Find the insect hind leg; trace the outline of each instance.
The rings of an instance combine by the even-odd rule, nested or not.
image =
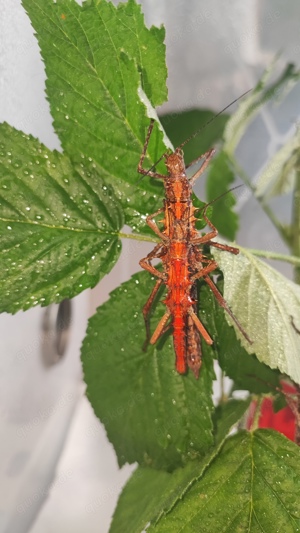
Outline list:
[[[163,280],[162,279],[158,279],[149,297],[142,310],[145,324],[146,332],[146,338],[145,342],[143,346],[143,351],[146,351],[148,345],[150,341],[150,313],[156,296],[163,282]]]

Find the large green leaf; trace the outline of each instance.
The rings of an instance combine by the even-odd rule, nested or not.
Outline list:
[[[176,494],[176,488],[184,479],[191,464],[171,474],[145,469],[139,469],[128,483],[121,495],[110,533],[138,533],[150,523],[147,533],[193,533],[197,531],[239,533],[246,531],[250,533],[272,533],[276,532],[296,533],[300,527],[299,493],[300,475],[300,449],[282,435],[272,430],[258,430],[253,433],[241,432],[228,439],[205,469],[201,461],[194,464],[194,478],[192,482],[186,480],[186,491],[182,491],[182,485]],[[163,510],[157,515],[158,508]]]
[[[56,151],[52,152],[32,137],[21,133],[6,124],[1,124],[0,129],[0,205],[1,247],[0,258],[2,275],[0,284],[1,288],[0,311],[14,312],[37,305],[45,305],[72,297],[88,287],[94,286],[104,274],[108,273],[118,258],[121,245],[117,233],[123,224],[123,213],[113,193],[102,181],[95,170],[86,172],[79,166],[75,172],[67,156]]]
[[[274,196],[285,194],[293,190],[295,181],[295,172],[299,157],[300,131],[298,128],[295,134],[273,157],[267,164],[255,185],[255,194],[258,198],[269,199]]]
[[[202,476],[218,453],[226,437],[233,425],[237,423],[245,411],[249,403],[242,401],[231,401],[217,410],[215,436],[216,443],[201,460],[189,462],[184,468],[180,468],[171,473],[165,472],[143,467],[136,470],[126,485],[119,499],[111,526],[110,533],[140,533],[148,522],[157,523],[161,517],[169,512],[177,505],[194,482]]]
[[[137,461],[141,464],[171,469],[198,455],[206,452],[213,442],[211,414],[213,410],[211,395],[213,378],[212,359],[205,355],[198,381],[191,372],[186,376],[179,376],[174,368],[174,351],[171,337],[164,338],[155,346],[150,346],[145,353],[142,349],[145,338],[145,333],[141,310],[148,297],[154,282],[146,271],[136,275],[111,293],[110,300],[100,307],[97,312],[89,321],[87,333],[82,349],[82,358],[88,397],[97,415],[105,426],[109,440],[113,443],[120,465]],[[164,307],[160,302],[150,324],[153,329],[164,311]]]
[[[283,373],[288,374],[295,382],[300,383],[300,337],[299,333],[300,325],[300,287],[280,274],[270,266],[260,260],[244,248],[240,247],[241,253],[237,256],[214,250],[212,252],[224,274],[224,297],[227,302],[252,341],[252,345],[246,340],[235,326],[236,333],[247,353],[255,353],[258,359],[272,368],[277,368]],[[226,313],[229,323],[233,323]]]
[[[254,533],[273,533],[277,532],[296,533],[300,528],[299,487],[300,483],[300,448],[282,435],[271,430],[258,430],[253,433],[241,432],[228,439],[218,455],[202,477],[192,485],[181,501],[165,516],[156,525],[152,525],[147,529],[147,533],[193,533],[197,531],[239,533],[243,532]]]
[[[117,7],[105,0],[91,0],[80,5],[74,0],[59,0],[55,3],[48,0],[21,0],[36,31],[47,75],[46,87],[55,129],[60,139],[63,149],[67,151],[73,162],[81,161],[85,166],[94,165],[105,181],[113,185],[125,210],[127,223],[136,229],[141,223],[141,215],[157,210],[157,195],[162,195],[161,183],[153,183],[147,176],[137,188],[137,167],[144,143],[149,119],[146,114],[147,97],[155,107],[161,104],[167,97],[164,34],[164,28],[145,28],[140,6],[132,0]],[[145,162],[146,169],[166,151],[161,132],[155,127],[149,148],[151,159]],[[139,96],[141,88],[145,96],[142,103]],[[148,114],[153,112],[149,103]]]

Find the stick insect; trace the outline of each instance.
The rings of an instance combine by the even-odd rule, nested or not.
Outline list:
[[[200,235],[195,227],[195,208],[192,203],[191,196],[194,183],[206,169],[216,150],[210,149],[191,163],[187,168],[193,164],[202,160],[201,166],[191,178],[187,177],[182,148],[184,143],[173,152],[167,152],[160,158],[165,160],[168,175],[160,174],[152,169],[148,170],[144,169],[143,165],[154,124],[153,118],[149,126],[142,154],[138,166],[138,173],[163,180],[165,192],[164,206],[146,218],[147,224],[161,240],[149,254],[140,261],[140,266],[156,277],[157,281],[143,309],[146,331],[146,340],[144,348],[149,344],[155,344],[162,335],[171,327],[173,328],[173,339],[176,358],[176,370],[181,374],[185,374],[188,368],[192,370],[196,378],[198,378],[202,360],[201,345],[201,336],[209,346],[214,342],[196,314],[196,281],[202,278],[210,288],[220,306],[224,308],[247,340],[252,343],[247,334],[232,312],[210,276],[218,266],[216,261],[207,257],[203,252],[203,245],[208,245],[233,254],[239,254],[239,249],[225,244],[217,243],[212,240],[218,235],[218,231],[207,216],[208,203],[203,210],[203,217],[209,229],[208,234]],[[164,283],[167,288],[167,294],[164,302],[167,309],[151,337],[150,330],[150,314],[153,303],[160,288]],[[161,273],[151,262],[157,258],[162,260],[163,270]],[[160,229],[155,218],[164,213],[164,229]]]

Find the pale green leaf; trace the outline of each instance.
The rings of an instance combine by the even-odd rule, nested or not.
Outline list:
[[[270,100],[281,93],[281,94],[288,89],[291,89],[295,82],[299,80],[300,74],[291,63],[288,65],[276,81],[272,82],[268,87],[266,85],[274,71],[276,64],[276,59],[264,73],[261,79],[251,92],[243,98],[239,105],[238,109],[230,118],[226,125],[224,133],[224,144],[223,148],[231,158],[237,146],[246,129],[255,116],[263,105]]]
[[[201,287],[200,295],[201,309],[203,313],[202,318],[214,340],[213,349],[222,370],[234,381],[236,389],[247,390],[255,394],[268,393],[274,394],[277,387],[280,387],[280,373],[276,370],[271,368],[258,360],[254,354],[250,354],[242,347],[240,342],[237,338],[234,330],[227,322],[224,309],[220,306],[209,287],[204,282]],[[223,283],[218,282],[218,287],[223,293]],[[212,319],[208,320],[206,319],[212,315]]]
[[[300,327],[300,287],[286,278],[270,266],[259,259],[243,248],[239,246],[241,253],[236,256],[212,249],[213,254],[220,268],[224,274],[224,297],[253,343],[251,346],[235,325],[236,333],[244,348],[250,353],[255,353],[258,359],[273,368],[277,368],[283,373],[288,374],[295,382],[300,383],[300,337],[299,333]],[[229,324],[233,323],[226,313]]]
[[[298,152],[300,145],[300,129],[297,129],[296,133],[273,157],[267,164],[255,185],[255,193],[256,197],[260,198],[264,197],[264,201],[272,197],[288,193],[294,189],[295,177],[294,170],[299,158]]]
[[[20,309],[26,309],[35,305],[45,305],[75,296],[86,288],[94,286],[112,267],[119,256],[121,243],[118,238],[118,232],[123,224],[123,213],[112,191],[104,184],[95,170],[85,171],[80,165],[75,171],[68,157],[56,151],[52,152],[32,137],[24,134],[5,124],[0,124],[0,214],[1,242],[0,261],[2,274],[0,283],[1,293],[0,311],[15,312]]]

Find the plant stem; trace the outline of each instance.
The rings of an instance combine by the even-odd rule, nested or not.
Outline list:
[[[262,208],[278,231],[281,237],[287,242],[287,237],[285,229],[280,222],[276,217],[270,207],[263,202],[260,198],[255,196],[255,187],[252,183],[246,172],[242,169],[234,157],[230,156],[230,160],[236,173],[237,173],[252,192],[254,196],[259,203]]]
[[[290,263],[296,266],[296,268],[300,268],[300,256],[289,256],[284,254],[268,251],[247,248],[247,252],[249,252],[259,257],[263,257],[267,259],[271,259],[283,261],[289,263]],[[237,247],[243,249],[243,248],[237,245]]]
[[[118,235],[121,238],[123,238],[135,240],[148,242],[155,243],[159,242],[159,239],[155,237],[141,235],[139,234],[130,234],[119,232]]]
[[[255,408],[255,411],[253,416],[253,420],[251,426],[251,431],[258,429],[259,425],[259,418],[260,420],[262,402],[264,398],[263,396],[258,396],[256,401],[257,401]]]
[[[299,269],[299,277],[300,275],[300,234],[297,235],[298,239],[299,251],[297,256],[289,256],[284,254],[268,251],[255,249],[245,248],[246,251],[254,255],[268,259],[278,260],[293,264],[298,271]],[[159,239],[155,237],[146,236],[138,234],[130,234],[119,232],[118,235],[121,238],[147,242],[155,243],[159,242]],[[234,243],[234,245],[243,250],[244,248]],[[299,218],[299,225],[300,223],[300,214],[298,214]],[[299,199],[300,202],[300,196]]]

